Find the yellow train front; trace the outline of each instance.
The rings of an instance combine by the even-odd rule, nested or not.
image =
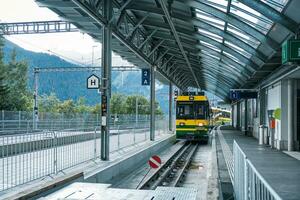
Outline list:
[[[189,94],[184,94],[177,97],[176,102],[176,137],[179,139],[185,139],[193,141],[200,141],[207,142],[209,138],[209,121],[210,115],[209,103],[207,97],[202,94],[195,94],[187,93]]]

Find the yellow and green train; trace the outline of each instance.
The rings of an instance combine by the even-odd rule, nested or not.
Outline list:
[[[179,139],[185,139],[193,141],[200,141],[207,142],[209,138],[209,134],[210,110],[209,102],[207,98],[204,94],[196,94],[192,95],[190,94],[185,94],[181,95],[176,98],[176,137]]]

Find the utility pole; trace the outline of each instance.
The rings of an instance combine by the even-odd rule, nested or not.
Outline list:
[[[33,116],[33,129],[35,130],[37,129],[38,117],[38,73],[37,69],[34,69],[34,99]]]
[[[111,48],[112,32],[111,27],[108,25],[102,27],[102,59],[101,88],[101,145],[101,160],[109,160],[109,132],[110,128],[109,126],[111,118],[110,117],[110,107],[111,85]],[[112,17],[112,0],[104,0],[104,10],[103,14],[106,20],[110,21]]]

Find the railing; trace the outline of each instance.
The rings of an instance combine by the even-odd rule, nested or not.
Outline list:
[[[45,177],[61,173],[67,169],[88,161],[98,159],[100,156],[101,140],[100,135],[100,128],[97,126],[89,126],[81,128],[56,130],[46,130],[40,129],[36,132],[31,132],[12,134],[0,135],[0,192],[31,181]],[[149,121],[144,121],[123,121],[111,125],[110,130],[110,152],[114,152],[126,147],[140,143],[149,139],[150,128]],[[168,128],[166,120],[160,119],[156,119],[156,129],[155,134],[159,135],[163,133],[167,133]]]
[[[253,165],[250,160],[248,160],[245,154],[241,149],[238,144],[234,140],[233,148],[234,170],[234,185],[235,199],[240,200],[281,200],[281,198],[261,175],[256,169]]]

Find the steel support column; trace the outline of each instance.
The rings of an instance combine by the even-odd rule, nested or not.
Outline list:
[[[109,160],[109,132],[110,126],[109,128],[110,116],[110,107],[111,85],[111,44],[112,34],[110,25],[106,25],[108,26],[103,27],[102,32],[103,30],[102,37],[102,62],[101,85],[101,122],[101,160]],[[104,0],[104,11],[103,13],[106,20],[109,21],[112,16],[112,0]]]
[[[248,101],[246,98],[244,101],[244,107],[245,105],[244,110],[245,108],[244,117],[244,129],[245,135],[248,135]]]
[[[173,86],[171,82],[169,84],[169,131],[173,131]]]
[[[265,114],[266,110],[265,99],[266,98],[265,95],[266,92],[265,89],[261,89],[259,92],[259,121],[260,125],[265,125]]]
[[[288,110],[287,108],[288,113],[288,117],[287,122],[288,128],[287,133],[288,131],[288,151],[293,151],[294,149],[294,144],[293,146],[294,140],[294,135],[293,137],[294,127],[294,123],[293,125],[294,120],[294,116],[293,112],[294,108],[293,104],[294,100],[293,89],[294,84],[292,83],[295,82],[291,79],[288,79],[288,86],[287,90],[288,94]]]
[[[150,140],[153,141],[155,140],[155,109],[156,111],[155,104],[155,68],[153,65],[150,70],[151,72],[151,76],[150,93]]]
[[[237,129],[241,130],[241,111],[240,102],[237,102],[237,113],[236,111],[237,115],[237,124],[236,122]]]

